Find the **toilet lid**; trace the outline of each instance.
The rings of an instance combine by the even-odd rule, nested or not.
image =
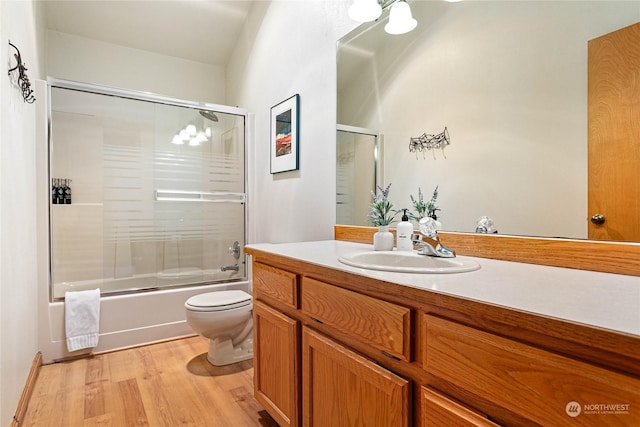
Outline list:
[[[243,291],[237,290],[232,290],[228,291],[218,291],[200,294],[190,297],[185,304],[186,307],[194,311],[218,311],[229,310],[246,306],[251,304],[251,295]]]

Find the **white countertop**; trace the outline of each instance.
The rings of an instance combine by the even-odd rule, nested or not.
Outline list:
[[[338,261],[338,256],[373,250],[373,245],[331,240],[309,242],[272,244],[268,243],[247,245],[251,248],[317,265],[406,286],[438,292],[589,325],[640,336],[640,277],[536,265],[481,258],[458,256],[462,258],[473,259],[481,265],[480,269],[472,272],[448,274],[421,274],[399,273],[369,270],[348,266]]]

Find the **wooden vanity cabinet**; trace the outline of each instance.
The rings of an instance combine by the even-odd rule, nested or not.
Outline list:
[[[640,426],[640,342],[625,335],[424,290],[402,286],[264,253],[253,259],[255,337],[254,381],[256,398],[281,426],[367,426],[467,427],[524,426]],[[596,411],[620,411],[600,415]]]
[[[355,427],[408,427],[410,422],[410,382],[382,367],[332,338],[313,329],[317,323],[326,323],[356,337],[367,345],[380,349],[380,357],[409,358],[410,309],[341,289],[329,284],[303,276],[300,281],[297,274],[257,262],[253,266],[254,318],[254,396],[281,426],[310,426]],[[298,310],[298,295],[301,302]]]

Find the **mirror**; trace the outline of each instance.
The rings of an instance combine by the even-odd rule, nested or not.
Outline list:
[[[437,1],[409,1],[419,27],[407,34],[394,36],[384,32],[388,11],[376,22],[362,25],[338,42],[338,123],[376,130],[384,140],[384,155],[379,157],[379,183],[392,183],[390,197],[396,208],[411,208],[410,196],[417,197],[419,187],[427,200],[438,186],[439,219],[446,231],[474,232],[477,218],[484,215],[491,217],[499,234],[549,237],[586,238],[589,215],[587,208],[587,41],[640,21],[640,2],[616,1],[493,1],[448,3]],[[409,152],[409,138],[441,133],[446,126],[452,143],[443,150]],[[354,225],[366,225],[366,212],[354,214]],[[368,189],[353,189],[369,197]]]

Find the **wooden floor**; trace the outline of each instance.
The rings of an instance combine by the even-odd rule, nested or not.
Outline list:
[[[79,426],[198,426],[232,427],[255,426],[278,427],[273,420],[253,398],[253,369],[252,360],[222,367],[215,367],[206,360],[208,340],[201,337],[194,337],[104,354],[82,359],[42,366],[22,426],[70,427]]]

